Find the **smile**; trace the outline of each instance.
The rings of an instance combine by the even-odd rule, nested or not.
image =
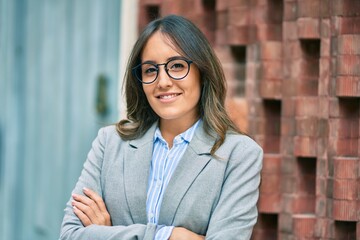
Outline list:
[[[172,94],[168,95],[162,95],[158,96],[158,98],[163,99],[171,99],[180,95],[181,94]]]

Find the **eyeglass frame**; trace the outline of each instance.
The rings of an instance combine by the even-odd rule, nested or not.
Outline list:
[[[176,57],[171,59],[165,63],[161,63],[157,64],[150,62],[144,62],[139,64],[132,68],[132,73],[138,81],[144,84],[151,84],[155,82],[158,78],[159,72],[160,70],[159,66],[163,65],[166,73],[171,79],[177,80],[181,80],[185,78],[189,73],[191,64],[194,63],[193,61],[183,57]],[[185,61],[188,65],[188,70],[186,74],[183,77],[179,78],[175,78],[170,75],[168,71],[170,70],[167,68],[167,64],[169,64],[169,62],[176,60],[181,60]],[[144,64],[148,64],[152,65],[157,69],[156,74],[156,76],[153,81],[149,82],[144,82],[137,76],[136,71],[139,70],[137,69],[143,65]]]

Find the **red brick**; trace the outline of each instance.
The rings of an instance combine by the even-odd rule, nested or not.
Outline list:
[[[248,25],[250,24],[251,14],[250,8],[246,6],[237,6],[239,7],[234,7],[229,9],[228,12],[228,24],[234,26],[243,26]]]
[[[278,193],[264,193],[260,195],[258,203],[258,208],[259,212],[264,213],[277,213],[280,211],[281,203],[281,195]]]
[[[316,155],[316,147],[317,139],[315,138],[309,137],[305,137],[295,136],[294,139],[294,154],[295,156],[308,157],[315,157]]]
[[[323,57],[327,57],[326,59],[330,60],[329,59],[329,58],[331,55],[331,39],[329,38],[322,37],[321,39],[320,52],[320,56]]]
[[[296,196],[293,201],[292,206],[292,212],[297,214],[302,213],[315,213],[315,207],[316,199],[315,195],[302,195],[300,196]]]
[[[315,212],[318,218],[319,217],[327,217],[327,213],[328,203],[329,202],[326,196],[316,196],[315,208]]]
[[[283,45],[284,53],[284,59],[290,59],[288,60],[297,59],[303,56],[304,55],[302,50],[301,48],[300,41],[298,40],[290,40],[292,41],[287,41],[282,44]]]
[[[266,135],[264,141],[263,149],[265,153],[279,153],[280,151],[280,136],[268,135]]]
[[[329,240],[334,238],[334,222],[332,219],[324,218],[317,218],[314,231],[314,236],[320,239]]]
[[[266,173],[262,172],[261,177],[262,179],[260,187],[260,194],[267,194],[276,193],[280,193],[280,184],[281,180],[280,178],[280,174],[272,173]]]
[[[356,16],[352,17],[334,17],[334,23],[335,29],[334,33],[339,35],[350,34],[359,34],[360,32],[360,16]]]
[[[301,118],[296,118],[296,132],[298,136],[305,136],[312,137],[316,137],[319,135],[318,132],[318,118],[316,117],[303,117]]]
[[[360,76],[360,67],[359,69],[360,61],[360,55],[340,55],[338,56],[337,57],[337,74],[340,75]]]
[[[319,79],[317,78],[305,78],[299,77],[297,80],[296,88],[297,90],[297,96],[316,96],[318,95]]]
[[[261,79],[282,79],[282,61],[278,60],[263,60],[261,63]]]
[[[227,11],[223,10],[225,11],[220,11],[216,12],[216,30],[222,30],[226,29],[229,24],[228,15],[228,11]]]
[[[321,57],[320,59],[319,66],[319,72],[320,70],[319,79],[319,86],[318,90],[319,96],[329,96],[329,90],[330,72],[330,58],[325,57]]]
[[[316,18],[320,17],[320,0],[300,0],[302,1],[298,1],[298,14],[297,16],[301,18],[303,17],[307,17]]]
[[[320,3],[320,14],[322,18],[329,18],[331,13],[332,4],[332,0],[321,0]]]
[[[295,117],[296,113],[295,108],[296,110],[297,99],[292,97],[283,97],[282,106],[282,116],[285,117]],[[290,84],[291,85],[290,83],[286,82],[284,82],[283,87],[284,88]]]
[[[302,78],[318,79],[319,77],[319,59],[297,59],[291,62],[291,78],[297,79],[301,77]]]
[[[321,38],[325,38],[330,39],[331,35],[331,23],[330,19],[321,19],[320,24],[320,34]]]
[[[281,41],[282,39],[282,25],[280,24],[258,24],[256,25],[257,29],[257,34],[256,36],[258,41]]]
[[[254,30],[252,26],[233,26],[229,25],[227,28],[227,32],[228,42],[229,45],[245,45],[250,43],[254,41],[254,37],[253,32]]]
[[[315,215],[311,214],[295,214],[297,215],[293,215],[293,224],[294,236],[299,237],[297,238],[312,237],[314,236],[314,227],[316,222],[316,218]]]
[[[296,110],[296,116],[300,116],[298,117],[305,116],[317,116],[319,110],[318,105],[318,101],[319,101],[317,97],[298,97],[296,100],[296,107],[295,112]]]
[[[215,35],[215,40],[216,45],[220,45],[221,46],[226,45],[228,41],[227,36],[227,30],[225,29],[226,30],[220,29],[222,30],[216,30]]]
[[[337,96],[352,97],[360,97],[360,76],[356,77],[350,76],[340,76],[336,78],[336,94]]]
[[[281,155],[279,154],[264,154],[263,164],[262,173],[273,174],[280,174],[281,170]]]
[[[348,200],[340,200],[334,199],[333,204],[333,217],[335,220],[346,221],[358,221],[359,219],[359,212],[358,214],[359,209],[357,207],[357,201],[355,200],[352,201]]]
[[[295,193],[296,189],[296,185],[295,187],[296,182],[296,178],[291,174],[285,174],[287,173],[283,174],[282,175],[281,188],[281,192],[284,194],[290,194]],[[292,162],[288,162],[287,167],[291,168]],[[293,165],[295,165],[294,163]],[[294,166],[293,168],[295,168]]]
[[[359,158],[357,157],[335,157],[334,160],[334,177],[338,179],[356,179],[360,176],[358,174],[359,164]]]
[[[282,60],[282,46],[283,46],[282,42],[278,41],[265,41],[260,44],[260,59],[265,60]]]
[[[228,8],[231,8],[239,6],[250,6],[250,2],[246,0],[227,0],[228,4]]]
[[[273,79],[275,80],[264,80],[260,81],[260,96],[265,99],[281,99],[281,80],[277,80]]]
[[[284,6],[283,19],[286,21],[292,21],[296,20],[297,16],[297,11],[298,5],[296,1],[284,1]]]
[[[319,19],[311,18],[298,18],[297,21],[297,34],[299,38],[308,39],[319,39],[320,37],[320,24]]]
[[[216,7],[215,7],[217,12],[220,11],[226,11],[228,8],[228,0],[223,0],[221,1],[216,1]]]
[[[358,191],[358,184],[357,180],[349,179],[336,179],[335,177],[334,182],[334,190],[333,195],[334,199],[347,200],[355,200],[357,199]]]
[[[281,8],[274,8],[269,5],[265,5],[261,6],[257,6],[256,8],[253,8],[254,16],[254,22],[257,24],[281,24],[282,22],[282,13],[283,9]]]
[[[283,117],[281,120],[281,133],[282,137],[284,135],[291,136],[295,136],[296,132],[296,122],[294,118]]]
[[[330,137],[345,138],[356,138],[358,137],[359,125],[359,120],[354,118],[331,118],[333,119],[329,119],[329,129]]]
[[[283,24],[283,40],[298,40],[298,39],[297,22],[284,21]]]
[[[296,170],[296,161],[295,157],[291,156],[283,156],[281,163],[281,170],[282,176],[284,176],[288,174],[290,177]],[[282,182],[284,182],[283,180]]]
[[[358,140],[357,138],[353,139],[349,138],[345,138],[343,139],[337,139],[336,144],[336,152],[338,156],[348,156],[352,157],[354,156],[358,156]]]
[[[292,216],[291,214],[283,213],[284,212],[280,213],[278,218],[279,226],[279,230],[280,232],[284,232],[291,233],[293,230],[293,221]]]
[[[354,34],[352,35],[342,35],[338,36],[338,42],[337,40],[338,46],[337,44],[338,49],[337,50],[339,54],[360,55],[360,35],[356,35]]]
[[[347,0],[333,0],[333,13],[334,15],[349,16],[356,16],[359,14],[360,10],[360,3],[359,1]]]

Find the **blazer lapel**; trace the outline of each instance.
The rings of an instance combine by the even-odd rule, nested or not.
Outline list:
[[[143,137],[130,141],[128,147],[124,161],[124,174],[125,192],[131,215],[133,219],[134,223],[139,223],[146,224],[147,222],[146,202],[147,196],[147,190],[150,167],[151,160],[152,156],[153,144],[153,138],[155,129],[157,123],[154,123],[152,127],[147,131]]]
[[[171,225],[175,216],[177,208],[188,189],[196,178],[211,159],[210,151],[214,143],[215,139],[206,134],[203,128],[202,122],[198,127],[191,141],[171,178],[169,183],[166,189],[162,203],[159,219],[159,224]]]

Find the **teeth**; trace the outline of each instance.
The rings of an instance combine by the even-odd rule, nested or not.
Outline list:
[[[162,99],[169,99],[174,97],[178,95],[177,94],[174,94],[170,95],[165,95],[159,97]]]

